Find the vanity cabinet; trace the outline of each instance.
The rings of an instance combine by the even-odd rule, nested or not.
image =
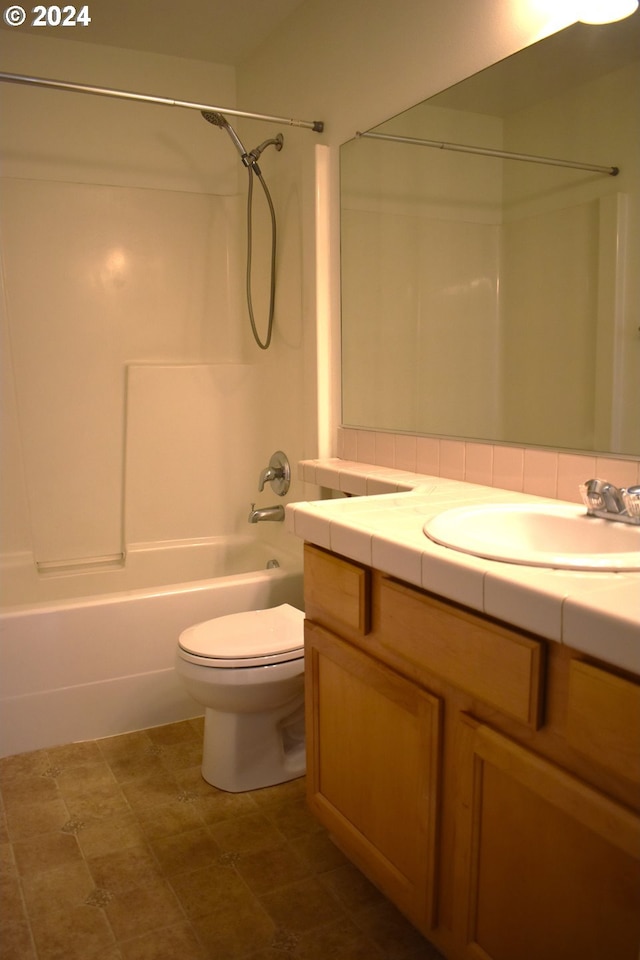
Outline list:
[[[309,806],[349,857],[449,959],[460,960],[638,960],[640,941],[640,685],[638,680],[559,645],[508,626],[308,544],[305,548],[305,631]]]

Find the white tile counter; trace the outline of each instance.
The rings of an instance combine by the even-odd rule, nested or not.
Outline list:
[[[474,557],[434,543],[422,532],[425,521],[446,510],[476,503],[544,502],[544,498],[460,481],[433,477],[336,459],[303,462],[298,466],[301,479],[357,497],[287,504],[286,527],[296,536],[449,599],[588,654],[616,666],[640,673],[640,573],[580,572],[519,565]]]

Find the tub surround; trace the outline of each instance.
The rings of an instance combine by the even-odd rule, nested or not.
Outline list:
[[[542,502],[545,498],[517,491],[346,460],[303,461],[298,468],[303,480],[357,497],[287,505],[288,530],[307,541],[483,613],[567,646],[620,668],[640,673],[640,573],[591,573],[531,567],[493,561],[460,553],[430,541],[423,533],[424,522],[447,509],[478,503]]]

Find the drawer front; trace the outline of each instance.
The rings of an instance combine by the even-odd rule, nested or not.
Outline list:
[[[323,622],[332,627],[363,635],[370,631],[370,572],[367,568],[329,553],[309,544],[304,545],[304,570],[305,610],[307,617]]]
[[[387,578],[382,579],[380,595],[380,630],[383,644],[397,655],[437,676],[505,714],[535,729],[540,725],[542,709],[544,646],[541,642],[492,623]]]
[[[640,685],[585,662],[575,659],[570,664],[566,735],[569,745],[583,755],[616,774],[634,782],[640,783]]]

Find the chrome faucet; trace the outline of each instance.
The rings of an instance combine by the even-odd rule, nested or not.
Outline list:
[[[640,524],[640,486],[636,485],[625,488],[619,488],[607,481],[597,478],[593,478],[579,485],[580,494],[587,509],[587,515],[594,516],[610,520],[636,524]]]
[[[248,518],[248,523],[257,523],[263,521],[283,521],[285,516],[284,506],[280,505],[258,508],[255,507],[255,503],[252,503]]]

